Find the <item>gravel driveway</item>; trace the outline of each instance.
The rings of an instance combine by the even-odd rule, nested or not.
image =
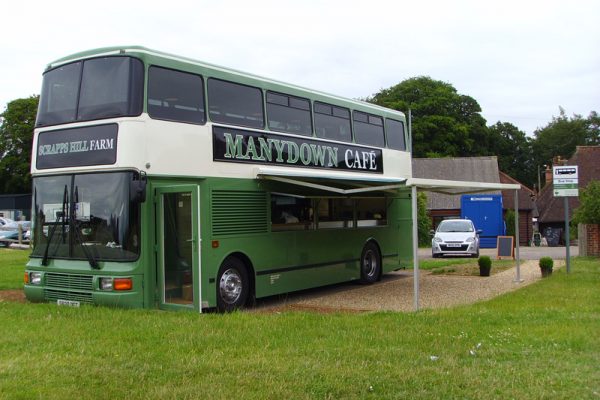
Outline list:
[[[260,311],[295,310],[311,310],[323,312],[345,311],[350,312],[373,311],[413,311],[414,307],[412,271],[398,271],[385,274],[381,282],[366,287],[352,283],[337,285],[327,288],[315,289],[295,294],[259,301],[256,310]],[[427,309],[449,307],[489,299],[504,293],[521,288],[538,280],[541,276],[537,260],[522,261],[520,268],[521,282],[515,282],[516,267],[488,277],[470,276],[433,275],[428,271],[421,271],[420,280],[420,309]],[[555,260],[555,269],[564,265],[563,261]]]

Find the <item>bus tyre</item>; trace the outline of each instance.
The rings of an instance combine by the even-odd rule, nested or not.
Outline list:
[[[243,307],[247,302],[250,290],[248,272],[244,263],[236,257],[228,257],[223,262],[219,270],[217,278],[217,307],[220,312],[230,312]]]
[[[373,242],[369,242],[364,247],[361,255],[360,268],[360,283],[365,284],[372,284],[380,279],[382,269],[381,262],[381,256],[378,247]]]

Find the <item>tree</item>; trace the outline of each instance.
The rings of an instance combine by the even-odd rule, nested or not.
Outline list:
[[[580,197],[579,195],[580,204],[574,213],[573,219],[576,223],[591,224],[600,224],[600,181],[593,180],[589,182],[586,188],[580,190]]]
[[[0,134],[0,193],[29,193],[31,189],[31,182],[30,167],[33,132],[39,100],[39,96],[32,96],[28,98],[14,100],[8,103],[7,107],[1,115]]]
[[[578,145],[600,145],[600,118],[595,111],[591,112],[588,118],[584,118],[580,115],[575,114],[569,119],[561,106],[559,116],[552,119],[552,120],[546,127],[539,129],[534,132],[535,140],[533,144],[533,148],[537,165],[546,164],[550,164],[553,157],[558,156],[567,159],[573,155]]]
[[[489,127],[489,137],[490,141],[489,148],[490,153],[497,156],[499,169],[519,181],[531,187],[536,181],[536,166],[533,162],[533,140],[511,123],[499,122]]]
[[[375,104],[405,112],[412,111],[413,153],[414,157],[461,156],[488,155],[488,139],[486,121],[480,114],[481,108],[475,99],[469,96],[459,94],[451,84],[434,80],[429,77],[416,77],[404,81],[390,88],[382,90],[367,100]]]

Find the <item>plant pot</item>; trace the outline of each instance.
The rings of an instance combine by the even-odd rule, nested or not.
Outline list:
[[[479,267],[480,271],[480,276],[490,276],[491,269],[491,265],[490,267],[481,266]]]
[[[551,275],[552,273],[552,269],[542,268],[541,269],[541,273],[542,277],[547,277]]]

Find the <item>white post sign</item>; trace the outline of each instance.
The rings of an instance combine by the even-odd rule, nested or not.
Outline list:
[[[555,166],[553,169],[553,181],[554,197],[578,197],[578,166]]]

